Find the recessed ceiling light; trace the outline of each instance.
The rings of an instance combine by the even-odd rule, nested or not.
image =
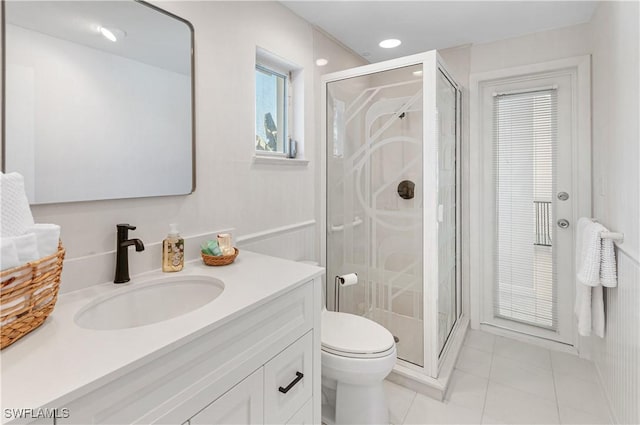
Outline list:
[[[370,52],[364,52],[361,54],[363,57],[367,57],[371,55]]]
[[[416,70],[418,71],[414,71],[411,73],[415,76],[420,76],[424,73],[423,72],[422,70]]]
[[[321,58],[317,59],[316,62],[315,62],[317,66],[324,66],[328,64],[328,60],[324,58]]]
[[[380,47],[385,48],[394,48],[400,45],[401,41],[397,39],[388,39],[381,41],[379,44]]]

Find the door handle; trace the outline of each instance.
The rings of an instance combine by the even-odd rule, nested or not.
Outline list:
[[[557,194],[557,198],[562,201],[565,201],[569,199],[569,194],[566,192],[560,192]]]
[[[569,227],[570,225],[569,221],[565,219],[559,219],[557,222],[558,227],[565,229]]]

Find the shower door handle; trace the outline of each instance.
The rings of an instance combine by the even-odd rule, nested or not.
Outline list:
[[[559,219],[557,222],[558,227],[565,229],[569,227],[570,225],[569,221],[566,219]]]

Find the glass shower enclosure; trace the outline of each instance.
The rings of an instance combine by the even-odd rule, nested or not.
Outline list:
[[[460,172],[459,168],[461,92],[436,52],[431,52],[329,74],[323,77],[324,126],[326,146],[323,162],[325,173],[323,180],[326,189],[325,230],[322,250],[326,267],[326,300],[328,309],[361,315],[384,325],[396,338],[399,368],[437,378],[439,369],[462,313],[460,252]],[[335,277],[357,272],[358,284],[342,287],[336,283]]]

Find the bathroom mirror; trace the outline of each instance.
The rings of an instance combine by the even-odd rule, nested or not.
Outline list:
[[[4,129],[2,149],[2,167],[5,172],[17,171],[24,175],[29,202],[36,204],[190,194],[195,187],[194,142],[193,27],[186,21],[147,3],[139,1],[9,1],[3,2],[4,72]]]

